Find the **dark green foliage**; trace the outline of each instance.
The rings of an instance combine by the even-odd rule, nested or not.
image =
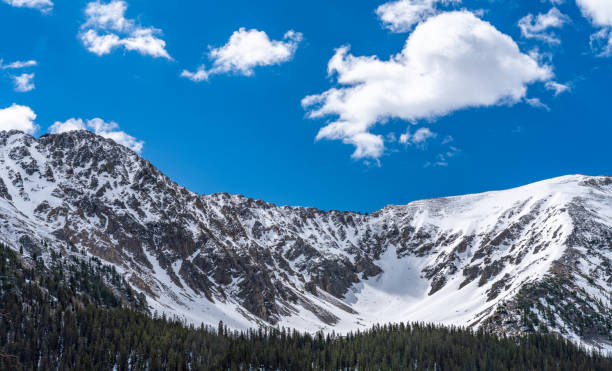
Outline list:
[[[405,370],[612,370],[612,360],[597,354],[589,354],[560,338],[535,334],[519,338],[501,338],[491,334],[421,324],[377,326],[367,331],[349,334],[344,337],[319,334],[313,336],[286,330],[262,329],[239,333],[229,331],[221,322],[217,328],[192,327],[176,320],[150,316],[143,311],[142,302],[132,294],[121,299],[104,283],[109,277],[120,282],[120,277],[106,276],[101,262],[92,260],[88,262],[68,265],[70,273],[53,268],[41,266],[42,261],[33,262],[37,269],[27,268],[11,250],[0,246],[0,309],[2,316],[0,323],[0,369],[15,370],[112,370],[248,370],[252,369],[281,370],[377,370],[382,369]],[[56,256],[51,259],[61,261],[61,257]]]

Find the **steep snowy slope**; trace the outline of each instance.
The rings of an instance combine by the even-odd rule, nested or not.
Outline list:
[[[236,329],[263,325],[291,327],[308,331],[321,330],[343,332],[384,322],[423,321],[485,328],[500,332],[553,331],[594,346],[609,347],[612,328],[612,177],[566,176],[506,191],[414,202],[405,206],[391,206],[370,215],[295,207],[281,207],[235,195],[220,194],[199,196],[173,183],[148,162],[126,148],[85,131],[46,136],[36,139],[22,132],[0,132],[0,239],[17,250],[21,246],[26,254],[43,254],[76,246],[117,266],[132,286],[146,294],[151,308],[196,323],[216,324],[219,320]]]

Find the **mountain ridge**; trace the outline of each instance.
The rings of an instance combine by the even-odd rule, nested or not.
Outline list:
[[[222,319],[229,327],[284,326],[302,330],[347,332],[379,322],[421,321],[484,328],[500,333],[557,332],[572,340],[608,350],[612,343],[612,264],[612,178],[577,175],[559,177],[508,190],[416,201],[403,205],[391,205],[369,214],[278,205],[226,193],[199,196],[174,182],[131,150],[85,131],[34,137],[16,131],[0,133],[0,230],[5,244],[44,255],[76,246],[112,264],[134,288],[146,294],[150,309],[184,318],[187,322],[214,324]]]

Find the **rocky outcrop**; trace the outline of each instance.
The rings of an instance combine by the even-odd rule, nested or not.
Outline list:
[[[231,327],[287,325],[309,330],[342,328],[349,329],[386,320],[413,320],[436,321],[440,318],[450,324],[481,326],[506,332],[525,331],[525,326],[511,323],[526,300],[531,303],[550,286],[537,286],[555,273],[567,289],[589,294],[582,299],[592,310],[588,316],[605,316],[609,307],[592,304],[593,300],[609,301],[612,288],[612,180],[608,177],[568,176],[508,191],[413,202],[404,206],[390,206],[369,215],[275,205],[237,195],[222,194],[198,195],[176,184],[147,161],[125,147],[85,131],[43,136],[37,139],[21,132],[0,132],[0,230],[6,242],[43,255],[51,249],[76,247],[113,264],[136,289],[146,294],[153,309],[216,325],[220,318]],[[584,330],[590,334],[605,336],[605,321]],[[569,315],[557,321],[570,321],[576,318]],[[387,317],[376,318],[379,311]]]

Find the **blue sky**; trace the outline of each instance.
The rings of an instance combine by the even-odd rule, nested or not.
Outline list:
[[[198,193],[230,192],[277,203],[346,210],[372,211],[389,204],[402,204],[419,199],[508,188],[551,177],[577,173],[593,175],[611,174],[612,132],[610,108],[612,3],[597,0],[487,1],[404,0],[395,2],[375,1],[243,1],[223,2],[130,0],[126,1],[0,0],[0,129],[22,128],[36,135],[73,129],[89,129],[135,149],[174,180]]]

